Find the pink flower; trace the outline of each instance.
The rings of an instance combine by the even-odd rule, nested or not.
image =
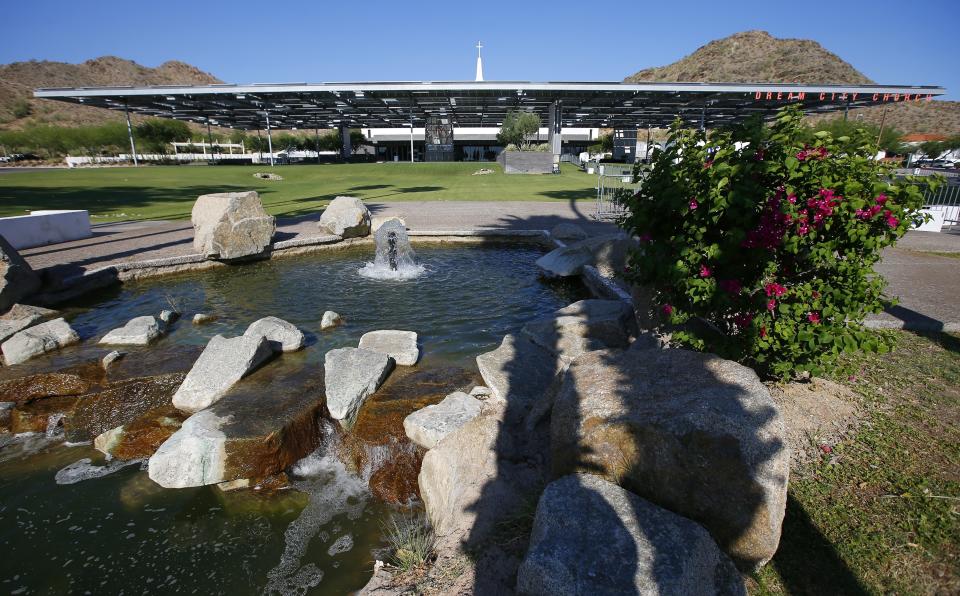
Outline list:
[[[708,169],[711,168],[714,162],[713,160],[707,160],[704,164],[704,169]]]
[[[815,312],[810,312],[807,317],[810,322],[816,324],[820,323],[820,317],[819,313]]]
[[[765,338],[767,335],[767,330],[766,326],[761,326],[760,331],[759,333],[761,338]]]
[[[815,299],[819,299],[821,296],[821,294],[817,291],[813,291],[812,293],[812,297]]]
[[[775,297],[779,297],[786,293],[787,289],[786,287],[777,283],[773,282],[766,285],[764,289],[768,297],[774,296]]]
[[[797,231],[800,236],[806,235],[809,231],[809,226],[805,223],[801,223],[798,227]]]
[[[652,241],[652,236],[648,233],[643,233],[639,238],[640,241],[646,243]]]
[[[692,210],[696,210],[699,206],[697,201],[695,199],[691,199],[689,203],[689,208],[692,212]]]
[[[828,454],[832,453],[832,448],[830,445],[826,444],[820,444],[820,449],[824,454]]]
[[[775,298],[771,298],[767,303],[767,308],[769,311],[773,311],[776,307],[777,303]]]
[[[705,278],[709,278],[712,274],[712,272],[710,268],[703,264],[701,264],[700,271],[700,277]]]
[[[796,204],[797,200],[796,194],[792,194],[787,197],[788,202],[792,204]]]
[[[669,303],[662,305],[662,310],[665,315],[670,316],[673,312],[673,307]]]
[[[730,294],[737,295],[741,293],[742,288],[742,284],[737,280],[725,279],[727,280],[719,280],[718,285],[720,289]]]
[[[876,203],[880,205],[884,205],[888,200],[888,198],[884,193],[880,193],[875,199]]]
[[[737,326],[741,328],[744,328],[750,325],[753,320],[754,316],[749,313],[741,313],[734,316],[734,321]]]
[[[887,225],[891,228],[896,228],[899,224],[899,220],[894,216],[890,210],[885,210],[884,214],[885,216]]]

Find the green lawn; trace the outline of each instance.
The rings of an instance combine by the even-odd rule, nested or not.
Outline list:
[[[565,164],[561,175],[504,175],[497,164],[479,163],[387,163],[383,164],[343,164],[286,166],[273,168],[262,166],[170,166],[107,168],[0,174],[0,216],[19,215],[38,209],[88,209],[96,221],[187,218],[196,197],[206,193],[251,190],[258,190],[268,213],[289,216],[313,212],[328,200],[338,195],[352,195],[371,201],[432,200],[504,200],[565,201],[595,198],[596,178]],[[254,178],[254,172],[274,172],[284,177],[283,181],[270,181]],[[479,176],[471,175],[482,167],[493,169],[493,174]]]

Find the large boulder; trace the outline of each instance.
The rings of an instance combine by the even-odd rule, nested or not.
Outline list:
[[[482,402],[474,396],[461,392],[454,392],[443,399],[440,403],[428,406],[410,414],[403,420],[403,425],[406,436],[416,444],[426,449],[430,449],[436,446],[442,439],[480,414],[482,407]]]
[[[269,316],[258,320],[251,324],[243,334],[248,337],[262,337],[267,339],[271,348],[277,352],[290,352],[302,349],[305,344],[305,334],[291,323],[273,316]]]
[[[19,364],[39,355],[59,349],[80,342],[80,337],[62,317],[23,330],[18,332],[0,346],[7,365]]]
[[[72,442],[88,441],[109,430],[132,422],[150,410],[170,405],[174,393],[184,379],[184,374],[180,373],[171,374],[120,381],[97,393],[84,396],[66,416],[64,420],[65,439]]]
[[[192,221],[194,229],[194,247],[197,252],[210,259],[233,259],[262,253],[269,244],[275,230],[275,219],[264,211],[257,191],[206,194],[199,197],[192,208]]]
[[[133,318],[122,327],[114,329],[106,334],[98,343],[106,345],[147,345],[157,338],[162,334],[161,324],[155,317],[147,315]]]
[[[629,346],[631,336],[637,333],[635,316],[630,306],[621,301],[588,299],[579,301],[556,311],[552,316],[529,322],[523,328],[522,333],[533,342],[554,354],[566,365],[585,352],[608,348],[625,348]]]
[[[185,412],[192,413],[204,409],[220,399],[242,378],[274,354],[266,338],[242,336],[228,339],[220,335],[216,335],[210,340],[173,397],[172,404]]]
[[[318,225],[324,232],[344,238],[360,237],[369,235],[371,231],[371,214],[360,198],[344,196],[338,196],[328,204],[321,216]]]
[[[363,402],[378,389],[393,368],[393,360],[386,354],[358,348],[341,348],[328,351],[325,355],[325,380],[327,407],[331,417],[339,421],[345,426],[351,426]]]
[[[40,307],[20,304],[14,304],[7,312],[0,316],[0,344],[1,344],[18,332],[45,320],[57,317],[57,311],[52,310]]]
[[[510,457],[515,451],[513,434],[503,431],[501,419],[493,413],[482,413],[445,437],[423,457],[418,483],[427,514],[438,536],[442,539],[454,541],[462,538],[471,546],[479,546],[505,517],[513,515],[541,485],[541,477],[538,471],[524,462],[516,462]]]
[[[746,595],[745,587],[738,572],[728,557],[720,551],[708,532],[694,522],[659,507],[597,476],[579,474],[564,477],[551,483],[540,498],[535,518],[528,552],[517,573],[517,593],[534,595],[629,594],[651,594],[684,596],[692,594]]]
[[[269,381],[239,388],[210,407],[188,417],[179,429],[169,437],[149,459],[148,470],[150,479],[166,488],[193,487],[245,479],[257,481],[281,472],[318,447],[321,435],[320,424],[321,393],[308,390],[274,394],[265,400],[264,392],[269,390]]]
[[[554,250],[539,258],[536,263],[546,277],[564,277],[580,275],[586,265],[595,266],[604,276],[611,277],[621,272],[626,263],[629,250],[636,245],[628,235],[618,233],[598,236],[585,239]]]
[[[503,339],[500,346],[492,351],[480,355],[475,359],[486,386],[490,388],[493,400],[509,406],[511,411],[523,415],[546,392],[550,391],[563,367],[559,358],[523,335],[508,334]]]
[[[416,332],[397,330],[376,330],[364,334],[361,338],[358,345],[359,348],[377,352],[391,356],[397,365],[412,366],[416,364],[419,358],[418,336]]]
[[[5,311],[18,301],[38,291],[42,285],[39,277],[6,239],[0,234],[0,312]]]
[[[702,524],[742,570],[754,570],[771,558],[778,546],[784,512],[790,459],[781,416],[767,389],[751,369],[710,354],[673,349],[661,350],[598,351],[585,354],[570,364],[555,400],[551,421],[551,459],[555,478],[580,471],[602,474],[647,500]]]

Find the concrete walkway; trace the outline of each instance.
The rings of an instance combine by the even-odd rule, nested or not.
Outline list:
[[[960,331],[960,258],[930,254],[936,252],[960,254],[960,233],[911,232],[893,249],[886,250],[882,263],[876,268],[889,280],[888,295],[900,299],[900,304],[867,321],[873,327]],[[131,262],[193,255],[193,230],[189,221],[147,221],[94,225],[94,237],[83,240],[20,251],[34,269],[48,269],[48,274],[62,279],[103,267]],[[374,215],[400,216],[412,230],[481,230],[485,229],[548,230],[562,222],[576,223],[595,233],[616,231],[612,224],[595,222],[590,216],[594,206],[592,202],[429,202],[372,203],[368,205]],[[279,220],[275,241],[296,240],[320,236],[316,215]]]

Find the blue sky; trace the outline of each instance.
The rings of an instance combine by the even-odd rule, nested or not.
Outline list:
[[[957,65],[957,32],[960,28],[960,4],[957,0],[916,3],[876,1],[710,2],[653,1],[611,2],[445,2],[317,1],[313,2],[130,0],[123,2],[8,2],[2,11],[0,63],[33,59],[79,62],[103,55],[117,55],[152,67],[171,59],[186,61],[231,83],[399,80],[472,80],[476,40],[483,40],[486,80],[581,81],[619,80],[639,69],[671,63],[711,40],[749,29],[764,29],[777,37],[813,38],[877,82],[893,84],[933,84],[946,87],[949,99],[960,100],[960,69]]]

